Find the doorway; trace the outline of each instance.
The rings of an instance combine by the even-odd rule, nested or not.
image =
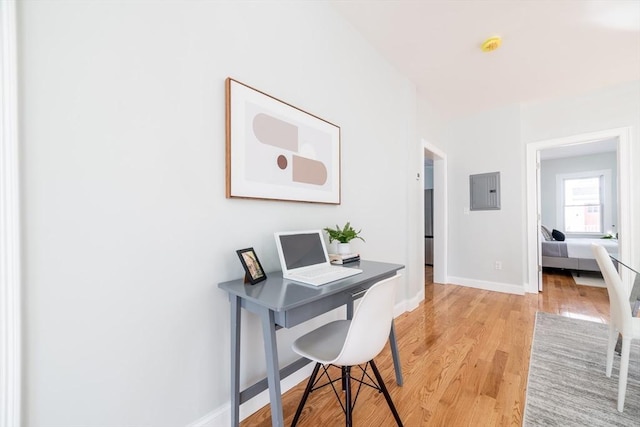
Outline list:
[[[446,284],[448,280],[447,275],[447,165],[446,154],[437,147],[422,139],[425,161],[432,167],[433,175],[432,195],[433,199],[432,234],[432,249],[433,281],[436,283]],[[421,200],[424,205],[424,191],[421,191]],[[425,232],[424,225],[420,228]],[[422,236],[427,235],[423,231]]]
[[[623,259],[628,259],[632,254],[630,234],[631,222],[630,213],[630,191],[631,169],[629,152],[630,148],[630,128],[620,128],[531,143],[527,145],[527,218],[528,280],[526,291],[532,293],[536,293],[543,290],[542,283],[541,251],[539,238],[541,221],[540,168],[540,154],[542,150],[563,148],[571,149],[592,147],[607,140],[615,140],[617,152],[617,185],[618,214],[619,254]],[[623,279],[627,285],[631,286],[630,276]]]
[[[434,189],[433,184],[433,160],[429,158],[425,158],[424,163],[424,227],[425,249],[425,266],[433,267],[433,193]]]

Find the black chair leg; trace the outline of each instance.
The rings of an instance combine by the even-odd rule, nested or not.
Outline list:
[[[345,417],[346,427],[352,427],[352,420],[351,387],[351,380],[350,375],[351,367],[347,366],[343,368],[343,384],[345,387]]]
[[[342,374],[341,383],[342,391],[345,391],[346,389],[346,367],[344,366],[341,367]]]
[[[308,382],[305,391],[298,407],[295,415],[291,425],[292,427],[296,426],[299,418],[308,397],[312,389],[314,384],[321,365],[320,363],[316,363],[316,364]]]
[[[373,371],[379,386],[384,395],[385,398],[388,404],[399,427],[404,427],[398,413],[392,401],[391,397],[381,376],[378,369],[373,360],[369,362]]]

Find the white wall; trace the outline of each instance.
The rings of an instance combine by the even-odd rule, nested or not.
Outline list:
[[[439,147],[444,152],[446,152],[446,140],[445,135],[446,125],[446,121],[442,115],[438,112],[426,97],[429,95],[419,94],[417,101],[417,111],[419,119],[417,126],[420,137],[431,144]]]
[[[447,138],[448,172],[449,224],[448,274],[451,283],[515,293],[522,293],[523,274],[522,263],[524,248],[522,234],[524,225],[521,219],[523,215],[522,189],[524,155],[522,145],[518,143],[520,132],[520,110],[517,105],[449,122]],[[469,211],[470,203],[469,175],[500,171],[501,210]],[[500,271],[495,268],[495,262],[502,263]]]
[[[450,282],[507,292],[522,293],[527,288],[525,147],[528,143],[616,128],[631,127],[633,165],[640,165],[640,80],[578,95],[501,108],[446,123],[446,143],[448,159],[449,225],[449,278]],[[502,210],[465,212],[469,205],[469,174],[501,171]],[[640,218],[637,214],[640,208],[640,168],[634,168],[631,186],[632,198],[631,262],[640,266]],[[502,261],[502,270],[494,270],[495,261]]]
[[[615,234],[615,226],[618,217],[617,202],[617,157],[616,152],[610,152],[596,154],[563,158],[543,160],[540,163],[540,173],[541,215],[542,224],[551,230],[556,229],[565,232],[558,220],[558,202],[557,175],[592,171],[607,170],[611,171],[610,180],[604,184],[610,188],[610,199],[605,199],[605,203],[611,211],[603,219],[609,218],[611,222],[605,222],[603,234],[612,229]]]
[[[133,425],[159,427],[185,425],[229,404],[229,367],[228,301],[216,284],[243,275],[234,250],[253,246],[267,271],[279,268],[272,233],[276,230],[318,227],[349,221],[362,230],[367,244],[355,242],[363,257],[411,265],[406,277],[422,277],[407,257],[411,249],[407,220],[417,216],[410,202],[421,162],[416,132],[416,97],[414,87],[385,62],[329,6],[321,2],[177,2],[143,1],[115,2],[111,1],[22,2],[19,7],[21,90],[25,303],[25,426]],[[224,199],[224,79],[229,75],[342,127],[342,206]],[[248,385],[265,374],[258,319],[245,313],[241,383]],[[295,359],[288,346],[295,337],[326,319],[278,332],[282,365]],[[405,284],[405,298],[415,296],[423,283],[412,280]]]
[[[640,81],[578,96],[521,106],[512,106],[445,123],[423,97],[417,100],[414,87],[378,56],[345,21],[323,2],[68,1],[19,3],[20,82],[24,245],[25,351],[25,425],[130,425],[171,426],[188,424],[228,404],[228,302],[216,283],[242,276],[234,250],[253,245],[267,270],[279,268],[272,235],[273,230],[320,227],[349,220],[363,229],[367,244],[355,243],[365,258],[408,264],[403,298],[413,299],[422,287],[414,242],[422,242],[414,224],[421,223],[419,196],[424,184],[415,178],[423,161],[418,136],[444,149],[448,160],[449,275],[455,283],[521,293],[526,279],[524,146],[530,142],[603,129],[632,126],[634,164],[640,164]],[[228,75],[342,126],[342,206],[224,199],[224,80]],[[501,171],[502,210],[466,213],[469,174]],[[246,385],[263,376],[262,346],[257,319],[245,314],[241,381]],[[325,320],[278,332],[282,365],[294,359],[287,346],[298,335]],[[638,185],[633,187],[633,212],[640,212]],[[638,215],[634,215],[633,241],[640,242]],[[633,183],[640,182],[640,169],[635,169]],[[494,270],[494,261],[502,261],[503,270]]]
[[[523,105],[522,132],[522,143],[524,144],[593,132],[627,127],[631,127],[631,165],[640,165],[640,80],[574,96]],[[626,237],[631,241],[631,253],[628,258],[632,265],[640,266],[640,195],[640,167],[631,167],[631,190],[631,229]]]

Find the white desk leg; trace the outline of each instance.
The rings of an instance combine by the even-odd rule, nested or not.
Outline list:
[[[389,337],[391,350],[393,359],[396,376],[396,381],[399,386],[403,386],[403,380],[400,360],[399,353],[397,345],[394,322],[392,321],[391,329]]]
[[[271,407],[272,426],[283,427],[284,425],[282,404],[281,397],[280,376],[278,360],[275,323],[273,310],[264,309],[261,314],[266,361],[268,383]]]
[[[239,426],[239,411],[240,401],[239,378],[240,344],[241,316],[240,315],[240,298],[236,296],[230,296],[230,343],[231,353],[230,357],[231,389],[231,426],[235,427]]]

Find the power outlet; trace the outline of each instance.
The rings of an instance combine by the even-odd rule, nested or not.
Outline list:
[[[502,270],[502,262],[500,261],[496,261],[494,265],[495,270]]]

